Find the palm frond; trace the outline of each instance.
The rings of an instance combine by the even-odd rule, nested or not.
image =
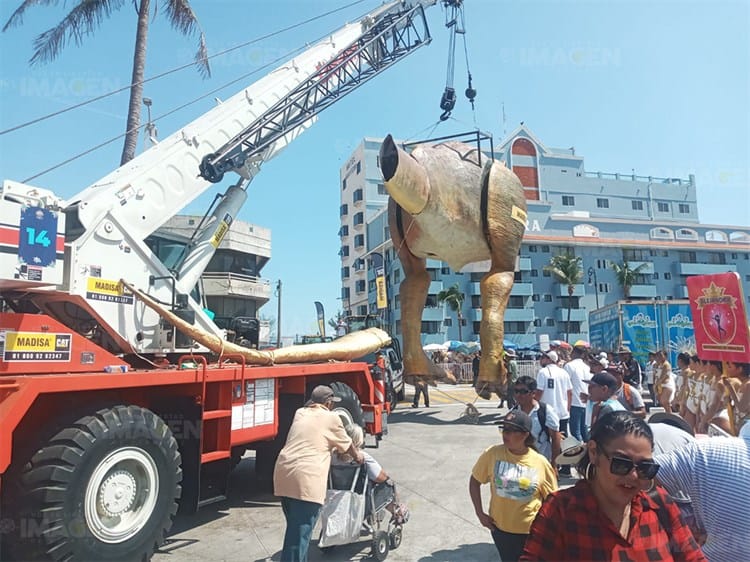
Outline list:
[[[23,24],[23,17],[27,9],[36,5],[41,5],[43,6],[56,5],[60,0],[25,0],[14,12],[2,28],[3,33],[11,27]]]
[[[32,66],[39,63],[45,63],[55,59],[66,45],[67,41],[72,39],[76,45],[80,45],[84,37],[93,33],[103,21],[124,4],[126,0],[86,0],[78,3],[63,19],[59,24],[36,37],[33,43],[35,51],[29,62]]]
[[[193,11],[188,0],[167,0],[164,4],[164,12],[173,28],[186,36],[194,36],[197,32],[199,42],[197,51],[194,58],[195,62],[200,74],[205,78],[210,77],[211,73],[208,58],[205,36]]]
[[[553,275],[560,283],[568,285],[576,285],[582,280],[583,274],[580,257],[567,254],[563,254],[554,256],[550,259],[549,265],[543,267],[543,269]]]

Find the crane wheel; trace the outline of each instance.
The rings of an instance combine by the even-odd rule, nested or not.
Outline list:
[[[181,492],[182,468],[177,442],[166,423],[151,411],[137,406],[116,405],[86,416],[60,430],[35,452],[20,474],[20,481],[15,491],[15,505],[10,536],[14,552],[24,558],[60,560],[105,560],[109,561],[148,560],[170,529]]]
[[[349,385],[341,382],[334,382],[329,385],[337,397],[341,398],[341,401],[334,403],[333,412],[340,416],[345,426],[349,425],[353,423],[364,427],[364,412],[360,401],[357,395]]]

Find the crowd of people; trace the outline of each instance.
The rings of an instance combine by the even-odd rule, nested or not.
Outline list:
[[[680,354],[676,373],[662,351],[650,353],[648,365],[640,366],[626,346],[613,353],[595,352],[583,341],[567,349],[549,350],[542,355],[536,379],[524,375],[508,381],[518,404],[501,420],[502,443],[485,450],[474,465],[469,481],[469,495],[480,523],[489,529],[502,561],[521,560],[689,560],[729,561],[746,558],[750,543],[750,425],[746,424],[750,394],[750,365],[729,363],[722,374],[722,364]],[[557,478],[567,474],[574,465],[576,484],[563,490],[557,490]],[[648,392],[654,405],[664,410],[649,417],[642,392]],[[489,513],[483,508],[481,485],[490,484]],[[722,429],[728,436],[709,437],[703,433],[710,424]]]
[[[750,536],[750,423],[746,423],[750,409],[750,364],[721,364],[680,353],[675,373],[664,352],[651,352],[648,363],[642,367],[624,345],[613,353],[592,351],[584,341],[567,348],[550,349],[542,354],[536,376],[520,375],[510,367],[515,354],[507,354],[509,412],[498,422],[502,440],[479,455],[469,478],[469,497],[480,524],[488,529],[502,561],[530,560],[737,561],[747,555]],[[306,406],[297,411],[286,443],[278,459],[273,481],[287,524],[281,560],[305,560],[312,530],[326,496],[326,479],[331,461],[364,463],[373,485],[390,486],[390,478],[376,461],[362,452],[362,432],[346,431],[340,418],[330,411],[337,399],[328,386],[315,387]],[[664,411],[649,416],[642,392]],[[559,491],[558,478],[569,475],[576,484]],[[702,436],[710,425],[721,429],[727,436]],[[487,510],[482,497],[482,485],[490,485],[490,498]]]

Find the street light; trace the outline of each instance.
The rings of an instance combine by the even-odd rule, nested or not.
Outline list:
[[[589,267],[587,271],[588,277],[588,285],[594,285],[595,290],[596,306],[597,310],[599,307],[599,295],[598,284],[596,275],[596,271],[593,267]]]

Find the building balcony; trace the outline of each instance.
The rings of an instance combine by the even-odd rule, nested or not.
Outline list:
[[[570,322],[583,322],[587,321],[588,317],[588,313],[586,309],[582,309],[572,308],[570,311]],[[566,322],[568,318],[568,309],[564,307],[560,307],[556,309],[555,316],[556,322]]]
[[[695,263],[678,263],[677,270],[678,274],[683,275],[699,275],[720,273],[729,272],[736,272],[737,268],[736,264],[717,264]]]
[[[426,307],[423,312],[422,317],[422,321],[434,321],[441,322],[444,320],[446,312],[443,306],[436,307]],[[455,318],[455,314],[452,310],[447,313],[452,317]]]
[[[531,271],[531,258],[527,257],[518,257],[516,264],[516,271]]]
[[[643,268],[637,273],[647,275],[652,275],[654,272],[654,266],[653,262],[647,261],[629,261],[628,264],[630,268],[634,270],[643,265]]]
[[[533,284],[525,282],[515,282],[512,288],[511,292],[511,296],[533,296],[534,292]]]
[[[437,294],[444,289],[444,285],[442,281],[432,281],[429,286],[428,293],[428,294],[432,295],[436,295]]]
[[[204,294],[209,297],[222,297],[226,296],[245,297],[258,301],[262,304],[270,300],[272,291],[270,281],[265,279],[244,275],[232,273],[212,272],[206,272],[202,276]]]
[[[556,283],[557,288],[555,292],[556,296],[565,297],[569,296],[568,293],[568,286],[560,283]],[[572,287],[574,287],[574,291],[572,296],[579,297],[583,297],[585,294],[585,286],[582,284],[577,284]]]
[[[657,295],[657,290],[655,285],[632,285],[630,288],[630,298],[655,298]]]

